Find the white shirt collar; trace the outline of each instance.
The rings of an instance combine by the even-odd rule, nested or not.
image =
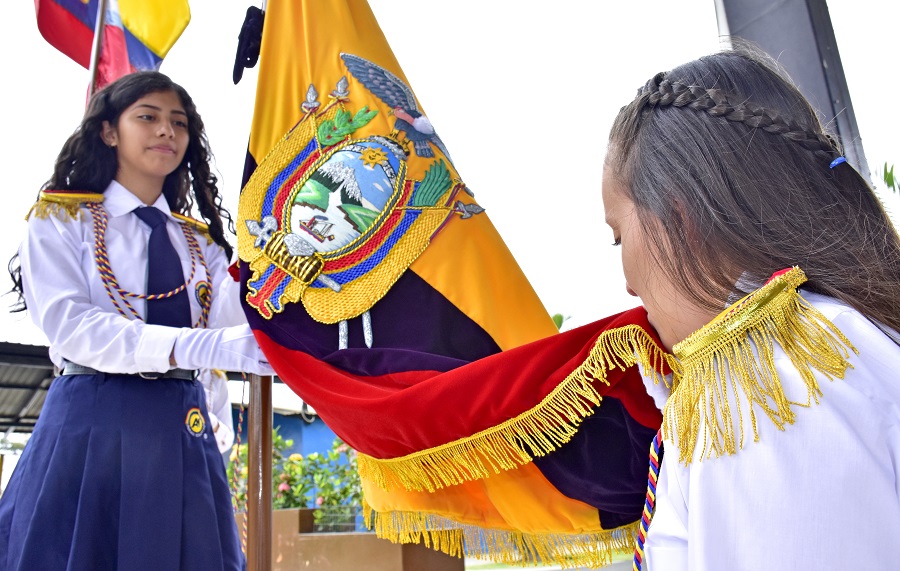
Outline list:
[[[124,215],[130,213],[135,209],[142,206],[146,206],[139,198],[118,182],[113,179],[104,192],[104,198],[103,205],[110,217],[115,217]],[[174,219],[171,212],[165,197],[161,194],[152,206],[158,209],[164,213],[170,218]]]

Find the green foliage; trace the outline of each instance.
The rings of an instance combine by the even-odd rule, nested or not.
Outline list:
[[[314,499],[313,504],[318,509],[314,515],[316,524],[321,528],[326,523],[335,519],[353,519],[362,499],[362,491],[357,466],[356,452],[339,439],[335,439],[331,450],[324,454],[312,453],[307,456],[307,469],[313,484],[312,492]],[[319,530],[327,531],[327,528]]]
[[[343,138],[369,123],[378,112],[377,110],[369,111],[368,106],[361,108],[352,118],[349,111],[343,110],[338,110],[333,120],[328,120],[324,121],[318,126],[317,137],[320,144],[325,147],[332,146],[340,142]]]
[[[884,182],[889,189],[895,192],[900,191],[900,179],[896,178],[894,174],[894,165],[889,165],[885,162],[882,174]]]
[[[4,437],[5,438],[0,439],[0,453],[7,454],[20,454],[24,450],[25,444],[22,442],[17,442],[11,441]]]
[[[450,174],[442,158],[440,161],[433,162],[426,172],[422,182],[419,186],[413,198],[412,206],[434,206],[442,195],[446,192],[452,183]]]
[[[362,491],[357,468],[356,453],[339,439],[335,439],[331,450],[323,454],[313,453],[306,456],[296,453],[285,456],[285,451],[294,445],[292,440],[281,438],[276,428],[273,432],[273,505],[274,509],[315,507],[344,509],[351,513],[361,504]],[[227,470],[236,508],[245,510],[247,487],[247,443],[234,447]],[[236,469],[238,474],[236,485],[234,475]],[[316,519],[321,519],[317,512]]]
[[[552,318],[557,328],[557,329],[561,329],[564,322],[570,318],[569,316],[564,316],[559,313],[552,315]]]

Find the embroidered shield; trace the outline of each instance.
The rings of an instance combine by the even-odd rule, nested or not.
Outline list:
[[[358,316],[371,308],[423,251],[453,212],[467,218],[483,209],[454,199],[465,188],[438,138],[413,137],[415,119],[398,107],[384,110],[398,115],[392,132],[357,134],[381,111],[364,106],[352,110],[346,79],[342,77],[323,110],[315,87],[310,85],[301,120],[270,152],[247,183],[241,199],[239,217],[247,222],[238,229],[239,256],[252,270],[246,302],[268,320],[288,303],[301,302],[311,316],[322,323],[335,323]],[[361,58],[345,54],[341,56],[355,75],[390,73]],[[374,93],[386,97],[376,81]]]

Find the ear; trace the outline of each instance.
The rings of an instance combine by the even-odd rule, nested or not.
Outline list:
[[[102,126],[101,135],[100,133],[101,138],[106,145],[113,148],[117,146],[118,142],[117,129],[108,122],[110,121],[103,121]]]

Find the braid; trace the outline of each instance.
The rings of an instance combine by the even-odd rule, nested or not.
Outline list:
[[[638,93],[638,100],[643,98],[647,113],[654,108],[669,106],[676,107],[685,107],[736,123],[742,123],[746,126],[780,136],[809,150],[817,155],[830,159],[841,154],[833,138],[821,132],[807,130],[771,110],[755,105],[748,101],[736,104],[731,104],[726,93],[718,89],[708,89],[698,86],[669,81],[666,77],[667,73],[661,72],[650,79]]]

